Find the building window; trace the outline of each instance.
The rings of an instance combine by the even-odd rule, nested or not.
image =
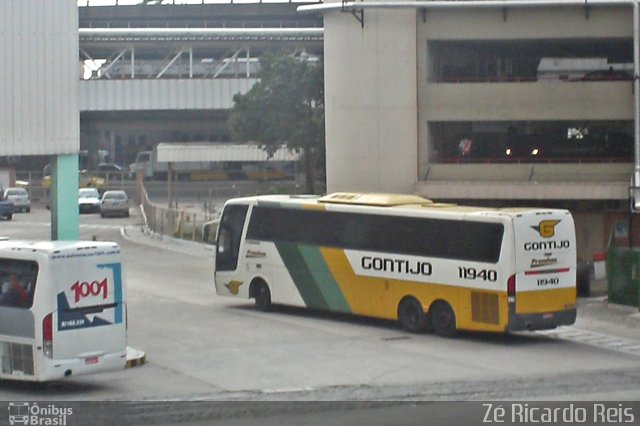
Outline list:
[[[470,162],[483,163],[531,163],[550,162],[565,163],[588,162],[633,162],[633,123],[628,121],[594,121],[590,122],[445,122],[431,123],[432,144],[438,155],[437,162],[444,163]]]
[[[633,70],[633,52],[631,39],[601,39],[599,40],[530,40],[522,41],[502,40],[480,41],[434,41],[426,43],[429,54],[428,81],[440,83],[464,83],[562,81],[570,82],[579,81],[609,81],[632,80]]]

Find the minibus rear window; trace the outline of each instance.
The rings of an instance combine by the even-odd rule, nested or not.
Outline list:
[[[0,258],[0,306],[27,309],[31,308],[33,304],[33,300],[38,272],[38,265],[35,261],[30,261],[14,259]]]

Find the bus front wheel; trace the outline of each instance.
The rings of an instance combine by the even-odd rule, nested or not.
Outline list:
[[[414,298],[407,298],[402,301],[398,309],[398,318],[402,328],[409,332],[416,333],[424,331],[427,327],[428,320],[421,303]]]
[[[439,335],[445,337],[450,337],[456,334],[457,329],[456,326],[456,319],[455,314],[451,307],[447,302],[441,301],[436,301],[431,307],[429,313],[429,317],[433,330]]]
[[[257,282],[257,287],[255,291],[255,304],[258,310],[265,312],[271,310],[271,297],[269,289],[266,283],[262,282]]]

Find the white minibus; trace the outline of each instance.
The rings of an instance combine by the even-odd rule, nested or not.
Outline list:
[[[31,241],[0,241],[0,379],[32,381],[48,381],[66,377],[111,370],[124,369],[126,362],[126,294],[121,262],[121,252],[117,244],[108,242],[60,241],[32,242]]]

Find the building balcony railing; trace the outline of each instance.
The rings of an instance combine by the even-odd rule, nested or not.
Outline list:
[[[627,163],[615,163],[549,164],[430,164],[415,185],[416,193],[435,199],[516,200],[528,199],[533,200],[627,200],[631,176],[633,172],[633,162]]]

